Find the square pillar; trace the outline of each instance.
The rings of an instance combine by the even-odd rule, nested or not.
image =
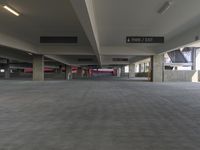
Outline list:
[[[118,68],[117,71],[117,77],[121,77],[121,68]]]
[[[196,65],[195,63],[196,68],[195,68],[197,72],[198,70],[198,80],[200,83],[200,48],[196,48],[196,59],[195,57],[196,60],[195,61]]]
[[[5,79],[9,79],[10,77],[10,62],[11,61],[7,60],[7,65],[6,63],[4,70],[5,68],[5,75],[4,73],[5,77],[4,75]]]
[[[42,55],[33,55],[33,80],[36,81],[43,81],[44,79],[44,56]]]
[[[72,79],[72,75],[71,66],[66,65],[65,68],[66,66],[66,80],[71,80]]]
[[[77,71],[77,76],[78,78],[82,78],[83,76],[83,71],[81,67],[79,67]]]
[[[200,71],[200,48],[197,48],[196,51],[195,66],[195,70],[196,70]]]
[[[89,73],[89,69],[87,67],[85,70],[85,77],[88,78],[90,77]]]
[[[125,66],[121,67],[121,77],[124,77],[125,75]]]
[[[163,82],[164,78],[163,67],[164,55],[162,54],[157,54],[159,55],[155,55],[151,58],[153,58],[152,64],[153,63],[152,65],[153,69],[153,82]]]
[[[129,78],[135,78],[135,64],[130,64],[129,67]]]
[[[62,65],[59,65],[58,73],[61,74],[62,74]]]

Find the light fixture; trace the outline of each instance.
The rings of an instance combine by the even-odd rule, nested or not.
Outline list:
[[[33,54],[32,53],[28,53],[28,55],[32,56]]]
[[[3,73],[5,72],[5,69],[1,69],[0,72]]]
[[[172,0],[165,2],[162,7],[158,10],[158,13],[162,15],[163,14],[170,8],[173,3]]]
[[[8,11],[17,16],[21,16],[20,15],[17,11],[10,7],[6,5],[2,6]]]

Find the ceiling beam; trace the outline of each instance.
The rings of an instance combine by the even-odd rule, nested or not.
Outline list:
[[[32,44],[29,43],[19,39],[12,36],[11,36],[4,34],[0,33],[0,45],[16,49],[24,51],[33,53],[37,53],[36,49],[35,48]]]
[[[77,63],[79,62],[75,62],[70,65],[75,66],[87,66],[98,65],[98,62],[81,62]]]
[[[104,55],[123,55],[121,56],[126,55],[139,55],[137,56],[144,55],[152,55],[156,54],[155,51],[151,50],[153,49],[148,48],[144,48],[138,47],[139,48],[133,47],[113,46],[105,46],[107,47],[103,46],[105,47],[101,47],[101,54]]]
[[[139,62],[140,61],[144,60],[148,58],[150,58],[150,56],[137,56],[135,57],[134,57],[131,59],[129,61],[130,64]]]
[[[102,56],[102,65],[128,65],[129,63],[129,61],[113,61],[113,57],[107,56]]]
[[[6,47],[1,46],[0,49],[0,57],[4,58],[9,59],[15,60],[23,62],[27,62],[31,63],[32,61],[32,56],[27,53],[17,50]]]
[[[67,65],[71,65],[66,59],[65,57],[53,55],[43,55],[46,57],[54,60]]]
[[[99,63],[101,64],[100,47],[98,32],[97,25],[96,23],[94,9],[93,0],[70,0],[73,7],[78,17],[83,28],[94,51],[96,56],[97,56]]]
[[[122,62],[124,61],[115,62],[111,60],[103,60],[102,65],[128,65],[130,63],[128,62]]]
[[[91,47],[89,46],[40,46],[38,49],[38,50],[40,54],[49,55],[95,55]]]
[[[186,47],[193,43],[198,42],[200,42],[200,27],[199,25],[193,28],[191,28],[191,29],[181,33],[182,34],[179,34],[168,41],[166,41],[166,43],[160,46],[155,47],[154,49],[155,49],[157,54],[173,50],[178,49],[182,47]]]

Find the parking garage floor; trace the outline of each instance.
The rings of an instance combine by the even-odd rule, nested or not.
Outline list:
[[[196,83],[157,83],[124,81],[47,81],[43,82],[21,81],[0,81],[0,149],[3,150],[199,150],[200,144],[200,84]]]

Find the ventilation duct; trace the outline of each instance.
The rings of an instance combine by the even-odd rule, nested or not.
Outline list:
[[[41,36],[40,39],[40,43],[61,43],[65,44],[63,43],[72,44],[78,43],[78,37],[70,37],[66,36],[68,37],[64,36],[59,37],[61,36],[57,37],[59,36]]]
[[[121,61],[126,62],[128,61],[128,58],[113,58],[112,60],[116,62],[116,61],[123,62]]]
[[[94,60],[91,58],[79,58],[78,61],[81,62],[92,62]]]

